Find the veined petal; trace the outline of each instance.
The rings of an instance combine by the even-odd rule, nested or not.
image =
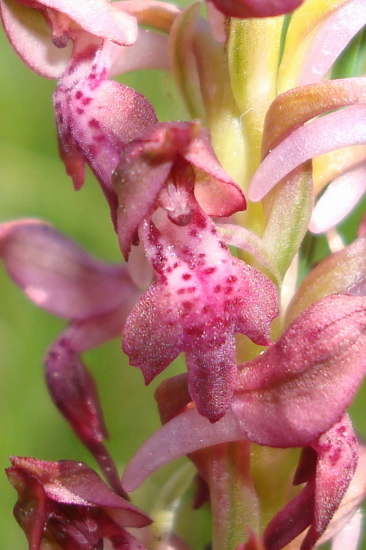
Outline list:
[[[102,314],[115,309],[129,301],[136,289],[129,276],[126,266],[113,265],[102,262],[87,254],[82,248],[47,224],[37,220],[21,220],[0,225],[0,255],[9,274],[31,300],[39,306],[58,316],[73,319],[83,319]]]
[[[272,150],[262,162],[252,179],[249,191],[249,198],[254,201],[259,201],[283,178],[299,165],[315,156],[337,149],[351,145],[358,145],[366,142],[366,106],[352,106],[323,116],[297,129]]]

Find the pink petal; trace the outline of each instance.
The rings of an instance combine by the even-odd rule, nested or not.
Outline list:
[[[131,294],[136,293],[136,288],[130,279],[126,267],[104,263],[87,254],[82,248],[47,224],[36,220],[23,220],[0,225],[0,255],[9,274],[33,302],[50,312],[61,317],[77,319],[83,319],[117,309],[127,301],[132,305],[129,299]]]
[[[325,433],[312,446],[318,454],[315,479],[314,510],[314,517],[310,528],[301,546],[301,550],[310,550],[326,528],[337,509],[351,481],[356,469],[358,454],[358,444],[348,415],[344,415],[344,417]]]
[[[212,445],[246,438],[261,445],[284,448],[310,445],[334,424],[350,403],[361,382],[366,367],[365,352],[366,299],[345,295],[334,295],[321,300],[306,310],[290,327],[274,345],[256,359],[243,365],[231,406],[223,418],[211,427],[199,415],[197,409],[189,410],[173,418],[145,442],[126,469],[124,480],[125,490],[133,490],[155,469],[175,458]]]
[[[366,345],[364,330],[366,319],[366,298],[346,295],[331,295],[313,304],[298,317],[283,334],[278,341],[263,354],[249,363],[245,363],[239,375],[238,386],[232,408],[243,424],[249,439],[263,445],[278,447],[306,446],[332,425],[351,402],[362,380],[366,366],[366,362],[362,351]]]
[[[271,0],[211,0],[218,10],[226,16],[240,18],[242,19],[247,18],[270,17],[285,14],[290,12],[297,8],[301,4],[303,0],[282,0],[274,2]]]
[[[42,14],[36,10],[22,5],[12,0],[0,0],[0,12],[5,31],[9,40],[17,54],[31,69],[41,76],[48,78],[57,79],[61,77],[65,70],[68,62],[71,56],[72,47],[71,43],[64,48],[59,48],[52,43],[50,31],[48,26]]]
[[[116,82],[105,80],[114,58],[116,46],[106,43],[97,51],[88,44],[72,61],[68,70],[55,92],[54,100],[62,157],[65,162],[67,173],[72,177],[76,190],[83,186],[85,161],[89,164],[99,181],[114,214],[117,207],[117,199],[111,185],[112,174],[117,164],[123,146],[137,135],[147,126],[154,122],[156,118],[153,108],[143,96],[134,90]]]
[[[100,442],[108,436],[107,430],[104,420],[96,385],[94,380],[77,355],[72,349],[64,338],[59,338],[51,347],[47,354],[46,361],[46,381],[53,401],[83,442],[96,441]]]
[[[352,106],[323,116],[295,130],[267,155],[252,178],[249,191],[249,198],[253,201],[259,201],[283,178],[302,163],[318,155],[337,149],[351,145],[365,144],[366,140],[366,110],[364,106]]]
[[[366,190],[366,163],[354,167],[335,179],[327,188],[316,204],[309,224],[309,230],[316,234],[326,231],[341,222],[351,211],[356,205]]]
[[[292,500],[271,520],[264,533],[264,542],[267,550],[280,550],[289,543],[310,525],[309,529],[301,545],[301,550],[311,550],[329,523],[349,485],[357,464],[357,449],[358,445],[348,415],[345,416],[311,445],[317,451],[316,469],[311,479],[300,493]]]
[[[147,384],[184,350],[187,357],[190,390],[200,412],[214,421],[224,414],[231,396],[236,367],[234,334],[241,331],[258,344],[269,345],[269,325],[277,313],[275,286],[265,276],[230,255],[226,248],[218,239],[212,222],[197,208],[190,223],[183,227],[178,227],[167,220],[160,233],[153,225],[145,225],[145,249],[158,277],[157,281],[141,299],[128,318],[124,330],[123,349],[129,355],[130,363],[142,369]]]
[[[126,467],[122,480],[123,488],[129,492],[135,490],[150,474],[161,466],[181,456],[188,454],[205,447],[226,442],[244,439],[242,431],[235,415],[229,410],[224,418],[213,424],[198,413],[197,409],[193,408],[174,418],[152,435],[140,448]]]
[[[169,57],[168,36],[144,29],[139,29],[137,40],[132,46],[118,46],[114,43],[114,58],[108,76],[111,78],[129,72],[138,70],[149,69],[162,70],[169,71]]]
[[[91,506],[116,509],[123,511],[123,524],[130,527],[141,527],[149,524],[150,520],[144,513],[124,499],[113,492],[94,471],[84,463],[67,460],[55,462],[48,462],[32,458],[12,457],[11,461],[13,466],[33,476],[42,484],[47,496],[56,502],[72,505]]]
[[[335,61],[351,40],[366,23],[366,0],[350,0],[342,5],[327,17],[325,22],[316,33],[313,41],[307,53],[299,79],[300,86],[320,81],[331,67]]]
[[[332,541],[331,550],[344,550],[345,548],[348,550],[357,550],[361,539],[363,526],[363,515],[360,509],[358,509],[344,528],[340,532],[336,534]]]
[[[14,516],[24,531],[28,541],[29,549],[34,550],[39,550],[43,536],[47,518],[47,497],[41,483],[34,477],[16,466],[12,466],[5,470],[9,480],[18,493],[18,501],[14,508]]]
[[[134,43],[137,37],[137,23],[135,18],[114,7],[112,3],[107,0],[79,0],[76,2],[73,0],[41,0],[38,4],[42,7],[46,7],[51,8],[67,16],[78,24],[83,29],[91,34],[117,43],[121,45],[130,45]]]
[[[330,255],[317,265],[305,278],[297,290],[288,308],[287,308],[285,321],[286,325],[290,324],[296,317],[312,304],[320,299],[335,293],[347,293],[356,296],[366,296],[366,237],[360,237],[351,244],[336,252]]]
[[[170,182],[179,187],[179,178],[186,180],[194,177],[194,193],[203,210],[209,215],[227,216],[246,207],[245,200],[242,192],[220,165],[212,148],[208,131],[197,122],[179,122],[177,123],[162,123],[149,127],[133,142],[124,148],[120,161],[113,177],[114,187],[118,196],[120,207],[118,213],[119,237],[121,249],[127,259],[137,229],[144,219],[157,208],[157,200],[163,188]],[[187,174],[187,162],[199,170],[194,176]]]

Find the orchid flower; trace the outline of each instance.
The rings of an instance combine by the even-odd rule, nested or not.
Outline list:
[[[12,457],[12,466],[6,469],[7,476],[18,493],[18,501],[14,509],[15,517],[26,533],[29,545],[32,550],[58,549],[67,550],[87,550],[91,548],[103,548],[103,538],[110,540],[114,549],[144,550],[144,546],[137,541],[126,529],[126,527],[143,527],[149,524],[151,520],[144,513],[110,489],[97,474],[84,463],[66,460],[57,462],[48,462],[30,458]]]
[[[79,358],[80,354],[120,335],[128,313],[141,293],[131,278],[126,266],[109,264],[99,261],[82,250],[78,245],[55,230],[52,226],[37,220],[23,220],[18,222],[11,222],[0,225],[0,256],[9,274],[26,295],[38,306],[53,314],[71,321],[67,327],[50,347],[45,360],[47,384],[52,398],[59,409],[81,440],[94,455],[116,490],[121,490],[114,464],[102,442],[108,436],[94,380]]]

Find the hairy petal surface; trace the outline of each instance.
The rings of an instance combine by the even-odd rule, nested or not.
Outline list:
[[[227,413],[215,426],[215,430],[211,430],[195,409],[181,413],[166,424],[144,444],[126,470],[126,488],[134,488],[157,467],[177,457],[211,445],[246,438],[261,445],[284,448],[309,446],[335,424],[351,401],[362,379],[366,366],[364,355],[366,347],[365,331],[366,317],[366,298],[346,295],[333,295],[317,302],[300,315],[276,343],[256,359],[242,365],[232,403]],[[169,437],[172,443],[167,445]]]
[[[60,82],[54,96],[54,102],[59,138],[60,154],[65,164],[67,173],[72,177],[75,189],[79,189],[84,183],[84,165],[86,161],[95,174],[109,203],[114,217],[117,204],[117,198],[111,184],[112,173],[116,167],[121,151],[126,143],[132,139],[150,124],[156,121],[155,113],[149,102],[140,94],[134,90],[116,82],[107,80],[107,76],[115,55],[115,45],[106,42],[100,47],[88,43],[83,47],[79,45],[78,52],[74,54],[64,78]]]
[[[190,223],[180,228],[168,220],[158,230],[152,223],[144,225],[144,242],[148,257],[157,274],[157,279],[133,310],[127,320],[123,334],[123,349],[129,356],[131,364],[141,368],[147,384],[182,352],[186,352],[190,392],[201,413],[214,421],[223,416],[231,398],[236,371],[235,346],[234,333],[240,331],[260,345],[269,345],[269,325],[277,313],[277,303],[275,287],[265,276],[233,257],[219,239],[214,226],[208,217],[196,206]]]

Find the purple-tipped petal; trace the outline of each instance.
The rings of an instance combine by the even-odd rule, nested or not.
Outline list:
[[[352,106],[323,116],[297,129],[272,150],[262,162],[252,179],[249,191],[249,198],[254,201],[259,201],[283,178],[302,163],[318,155],[337,149],[351,145],[365,144],[366,140],[366,108],[362,106]]]
[[[77,319],[83,319],[103,314],[116,309],[127,301],[131,304],[130,297],[136,293],[136,288],[129,276],[126,266],[107,264],[87,254],[82,248],[47,224],[37,220],[21,220],[0,225],[0,256],[9,274],[17,284],[34,303],[46,310],[61,317]]]
[[[95,440],[99,442],[108,437],[95,381],[75,352],[69,347],[68,342],[61,338],[53,344],[47,354],[45,362],[45,372],[48,389],[55,404],[82,441],[88,443]]]

